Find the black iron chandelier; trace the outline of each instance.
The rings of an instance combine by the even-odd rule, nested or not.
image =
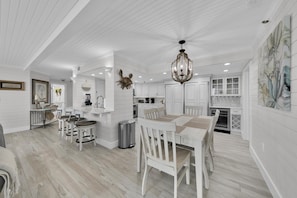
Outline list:
[[[187,53],[185,53],[185,49],[182,48],[182,46],[186,41],[184,40],[179,41],[179,43],[181,46],[180,52],[177,56],[176,60],[171,64],[171,71],[172,79],[177,82],[179,82],[182,84],[185,82],[190,80],[191,79],[193,75],[192,62],[188,57]]]

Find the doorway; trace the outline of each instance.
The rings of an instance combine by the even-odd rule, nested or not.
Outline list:
[[[62,109],[60,110],[64,111],[65,105],[65,85],[59,84],[52,84],[51,95],[51,100],[53,104],[58,105],[58,109]]]

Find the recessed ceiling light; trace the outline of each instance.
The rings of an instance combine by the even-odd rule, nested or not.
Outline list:
[[[228,62],[224,64],[225,66],[230,65],[232,64]]]
[[[140,78],[142,78],[142,76],[137,76]]]
[[[269,23],[269,20],[264,20],[263,19],[262,24],[266,24]]]
[[[199,75],[197,74],[199,73],[194,73],[195,76]]]
[[[99,72],[100,75],[104,74],[102,73],[104,72]]]
[[[164,72],[162,73],[165,75],[168,73]]]
[[[225,68],[224,72],[228,72],[227,68],[226,70]]]
[[[150,81],[154,80],[152,79],[151,77]]]
[[[91,74],[91,76],[95,76],[95,74]]]

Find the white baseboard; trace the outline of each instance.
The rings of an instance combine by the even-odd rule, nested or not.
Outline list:
[[[249,147],[251,155],[256,163],[266,183],[271,193],[274,198],[282,198],[282,197],[276,186],[270,176],[262,163],[259,158],[252,146],[250,144],[250,147]]]
[[[96,142],[97,143],[100,145],[105,147],[109,149],[112,149],[118,146],[118,140],[114,141],[115,142],[110,142],[103,139],[98,139],[97,137]]]
[[[241,132],[239,131],[232,131],[231,129],[231,133],[232,135],[236,135],[240,136],[241,134]]]
[[[10,128],[4,128],[3,131],[4,129],[4,134],[12,133],[24,131],[30,130],[30,127],[28,126],[23,126],[25,127]]]

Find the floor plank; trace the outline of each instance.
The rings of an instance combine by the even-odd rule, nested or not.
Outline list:
[[[133,198],[141,197],[141,191],[142,173],[136,173],[136,149],[121,149],[117,148],[110,150],[98,145],[95,147],[91,144],[85,144],[81,153],[75,144],[60,138],[57,132],[57,124],[55,123],[42,128],[37,128],[32,130],[5,135],[7,146],[10,149],[16,154],[21,184],[21,188],[16,198],[38,198],[42,197],[75,198],[111,197],[120,198],[126,197]],[[242,140],[239,136],[220,133],[215,133],[215,158],[214,156],[215,169],[213,173],[210,173],[210,186],[209,190],[204,189],[204,196],[208,198],[271,198],[272,196],[267,187],[255,163],[249,153],[248,142]],[[173,197],[173,178],[170,176],[157,170],[152,170],[149,176],[147,192],[145,197],[156,197],[169,198]],[[178,197],[185,198],[196,197],[195,178],[195,169],[191,166],[191,185],[186,185],[184,180],[178,189]]]

